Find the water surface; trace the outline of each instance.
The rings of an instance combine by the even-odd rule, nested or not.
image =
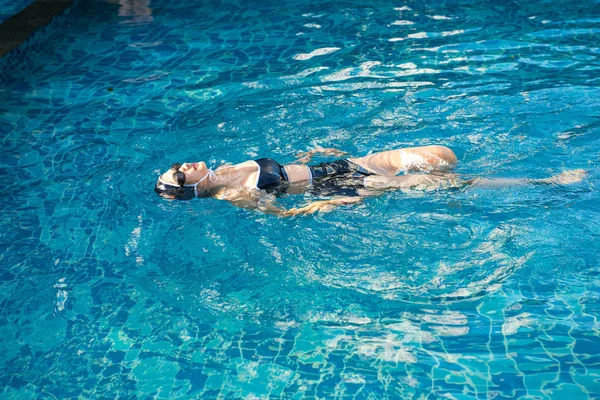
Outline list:
[[[600,396],[599,196],[600,107],[599,70],[600,7],[593,0],[564,5],[553,2],[436,1],[422,2],[191,1],[109,2],[77,1],[72,9],[0,61],[0,173],[3,181],[0,244],[0,380],[3,395],[11,398],[64,397],[343,398],[591,398]],[[292,163],[295,154],[318,145],[338,148],[357,156],[393,148],[444,143],[461,159],[455,171],[470,177],[547,177],[567,169],[588,169],[586,181],[570,186],[529,186],[497,190],[476,189],[441,192],[392,192],[329,213],[286,219],[235,208],[212,198],[179,203],[162,200],[152,191],[157,175],[175,161],[205,161],[212,166],[266,156]],[[315,198],[297,194],[279,200],[290,208]]]

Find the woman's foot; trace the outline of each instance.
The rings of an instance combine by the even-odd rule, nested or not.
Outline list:
[[[547,183],[563,185],[567,185],[580,182],[583,180],[586,174],[586,170],[582,169],[577,169],[573,170],[569,170],[561,172],[561,173],[546,179],[538,180],[543,183]]]

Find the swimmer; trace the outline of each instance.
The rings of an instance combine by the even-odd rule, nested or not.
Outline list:
[[[538,180],[500,179],[463,179],[449,171],[457,162],[456,154],[446,146],[425,146],[380,152],[357,158],[341,158],[335,161],[311,165],[307,164],[315,154],[341,157],[347,153],[332,148],[318,148],[298,154],[299,163],[282,165],[269,158],[263,158],[234,165],[225,165],[213,170],[208,168],[204,162],[175,164],[158,178],[154,191],[166,199],[191,199],[197,197],[213,197],[228,201],[235,206],[253,209],[281,216],[290,216],[330,211],[336,206],[360,202],[365,197],[377,194],[384,190],[422,190],[426,191],[457,188],[468,186],[497,187],[526,184],[566,184],[582,181],[583,170],[568,171],[551,178]],[[338,195],[332,199],[314,201],[302,207],[286,209],[276,203],[274,195],[284,193],[300,193],[306,191]]]

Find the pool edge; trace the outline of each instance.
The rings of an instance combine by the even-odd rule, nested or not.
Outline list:
[[[62,14],[68,7],[72,5],[74,0],[36,0],[19,12],[0,23],[0,58],[1,58],[24,43],[34,32],[50,23],[54,17]]]

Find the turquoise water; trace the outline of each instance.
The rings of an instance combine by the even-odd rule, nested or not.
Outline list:
[[[433,1],[429,2],[171,1],[138,2],[135,7],[98,1],[78,1],[72,9],[0,61],[0,172],[2,179],[0,245],[0,392],[4,398],[443,398],[595,398],[600,396],[599,162],[600,146],[600,6],[594,1],[560,4],[549,2]],[[287,164],[297,152],[317,146],[336,147],[353,154],[427,144],[446,144],[461,159],[456,171],[470,177],[547,177],[567,169],[588,169],[586,180],[571,186],[529,186],[497,190],[471,189],[441,192],[392,192],[329,213],[285,219],[240,209],[214,199],[173,202],[162,200],[152,191],[157,175],[173,162],[205,160],[210,166],[268,156]],[[288,207],[311,200],[310,196],[292,195],[280,199]]]

